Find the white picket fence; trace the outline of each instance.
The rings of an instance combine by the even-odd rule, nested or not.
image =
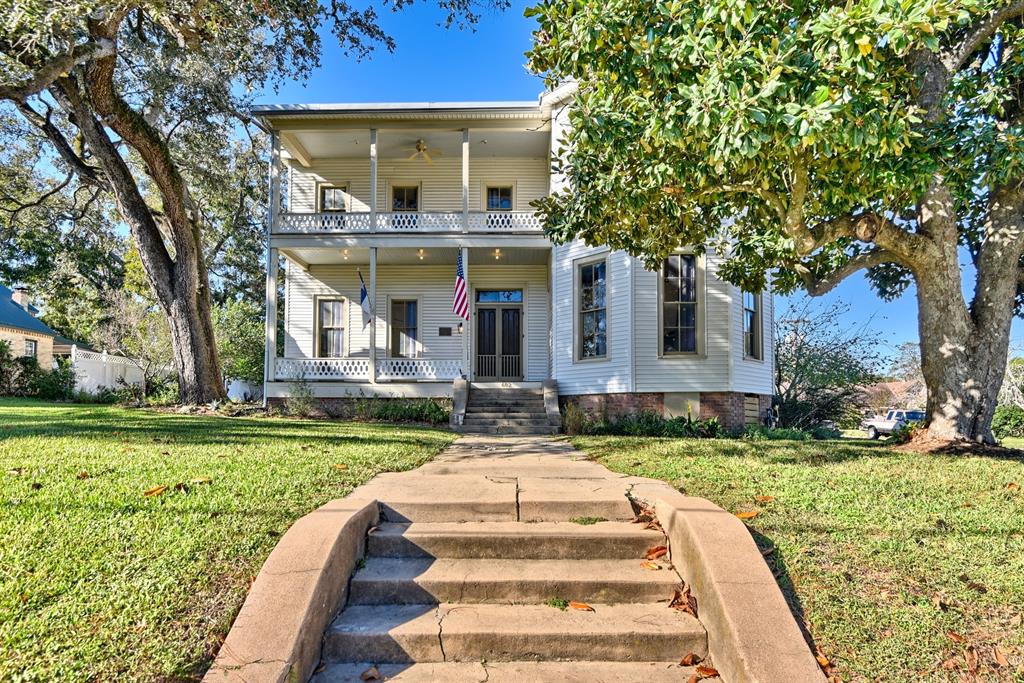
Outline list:
[[[144,372],[132,359],[105,352],[99,353],[80,349],[76,346],[71,347],[71,360],[76,379],[75,386],[76,390],[97,394],[102,388],[118,389],[126,385],[144,385]]]

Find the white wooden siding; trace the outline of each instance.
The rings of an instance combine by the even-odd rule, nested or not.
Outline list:
[[[456,334],[450,337],[439,336],[438,327],[457,327],[460,320],[451,310],[454,284],[454,265],[448,266],[379,265],[377,269],[377,354],[380,359],[388,355],[390,300],[415,299],[419,301],[418,322],[421,357],[441,359],[462,359],[462,338]],[[308,272],[289,264],[286,274],[285,301],[285,358],[308,358],[314,356],[315,296],[342,296],[348,299],[346,336],[348,355],[362,357],[369,356],[369,328],[363,330],[359,297],[359,281],[355,265],[312,265]],[[548,377],[548,360],[549,298],[546,266],[503,266],[469,262],[469,285],[475,289],[524,288],[525,381],[542,381]],[[368,278],[368,267],[363,266],[364,278]]]
[[[732,332],[734,343],[731,348],[732,376],[733,391],[766,394],[773,394],[774,358],[773,335],[774,305],[773,298],[770,288],[761,294],[762,354],[763,360],[744,358],[742,327],[743,323],[742,293],[738,288],[732,287],[731,295],[734,313],[732,323]]]
[[[412,161],[386,159],[378,161],[378,210],[390,211],[390,190],[391,186],[420,185],[420,211],[462,211],[462,179],[460,158],[442,157],[429,166],[420,160]],[[547,159],[517,158],[470,158],[469,209],[473,211],[485,209],[484,194],[488,184],[512,185],[515,211],[531,211],[530,203],[548,193],[549,167]],[[288,210],[292,212],[313,212],[317,210],[317,186],[322,183],[349,186],[350,211],[369,211],[369,159],[337,158],[333,159],[318,159],[308,170],[295,164],[290,171],[290,205]]]

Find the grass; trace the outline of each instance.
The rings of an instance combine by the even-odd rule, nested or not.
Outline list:
[[[273,419],[200,417],[98,406],[58,405],[0,398],[0,681],[192,681],[204,671],[266,556],[294,520],[331,499],[343,496],[381,471],[412,469],[428,460],[454,438],[447,432],[413,427]],[[169,487],[159,496],[145,497],[142,492],[157,486]]]
[[[564,611],[568,608],[569,601],[563,598],[550,598],[543,603],[550,607]]]
[[[1024,458],[920,455],[891,450],[878,442],[841,440],[819,442],[655,439],[612,437],[577,437],[572,443],[614,471],[666,480],[691,495],[706,497],[731,512],[758,512],[747,523],[759,547],[776,549],[766,556],[793,608],[843,681],[969,680],[1024,681]],[[966,660],[977,653],[980,663],[976,679],[968,675]],[[997,647],[1010,666],[997,666]]]
[[[593,525],[602,522],[609,521],[603,517],[586,516],[581,517],[575,517],[570,519],[569,521],[576,524],[581,525]]]

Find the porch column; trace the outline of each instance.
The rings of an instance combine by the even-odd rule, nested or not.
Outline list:
[[[376,383],[377,379],[376,359],[377,355],[376,333],[377,317],[376,313],[377,303],[377,247],[369,247],[369,276],[370,278],[368,296],[370,301],[371,315],[371,319],[369,337],[369,356],[370,374],[369,379],[371,383]]]
[[[277,346],[277,286],[279,263],[278,249],[271,246],[271,236],[277,227],[280,208],[280,138],[275,130],[271,135],[271,150],[269,168],[268,217],[265,235],[267,248],[266,265],[266,284],[265,299],[266,303],[265,326],[265,357],[263,406],[267,405],[267,384],[275,379],[275,365]]]
[[[370,198],[369,202],[370,212],[370,230],[374,232],[377,228],[376,216],[377,212],[377,190],[378,174],[377,141],[377,129],[371,127],[370,132]]]
[[[463,232],[469,232],[469,129],[465,127],[462,131],[462,190]]]
[[[464,369],[467,382],[472,376],[472,345],[471,340],[474,304],[472,288],[470,282],[470,272],[468,260],[468,248],[464,247],[460,247],[462,258],[464,275],[467,290],[466,294],[469,304],[470,316],[463,326],[464,331],[462,336]]]

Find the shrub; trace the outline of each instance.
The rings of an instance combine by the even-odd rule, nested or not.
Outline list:
[[[924,428],[924,423],[915,421],[901,424],[893,430],[887,442],[890,444],[901,444],[909,442],[913,437],[917,431]]]
[[[304,379],[300,379],[289,384],[289,392],[290,396],[285,400],[285,408],[287,413],[294,416],[307,417],[313,415],[317,408],[317,404],[312,387],[309,382]]]
[[[43,370],[37,366],[28,380],[27,394],[47,400],[56,400],[65,401],[73,398],[75,390],[75,375],[70,360],[65,358],[57,358],[57,367],[50,371]]]
[[[562,421],[563,431],[568,435],[579,435],[584,434],[589,420],[587,414],[574,403],[568,403],[562,415]]]
[[[645,410],[622,416],[616,420],[592,419],[576,405],[570,403],[566,408],[563,415],[563,430],[570,435],[603,435],[676,438],[716,438],[724,435],[724,430],[717,418],[701,419],[686,415],[667,419],[655,411]]]
[[[743,438],[747,440],[757,441],[776,440],[784,440],[805,441],[815,438],[812,433],[801,429],[780,427],[772,428],[761,425],[749,425],[744,429]]]
[[[443,424],[449,422],[450,410],[441,400],[427,399],[366,399],[358,403],[356,407],[357,417],[368,420],[375,420],[391,422],[416,422],[434,424]]]
[[[992,429],[993,433],[997,438],[1002,439],[1009,437],[1024,437],[1024,408],[1014,405],[1001,405],[996,407],[992,422]]]

